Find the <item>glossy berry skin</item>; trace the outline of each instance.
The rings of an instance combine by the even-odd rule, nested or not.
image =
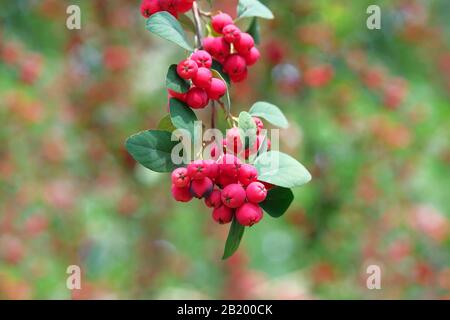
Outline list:
[[[204,67],[199,67],[196,75],[193,79],[193,81],[194,85],[200,88],[205,89],[209,88],[211,85],[212,78],[212,74],[211,70]]]
[[[198,180],[202,179],[206,177],[208,173],[208,168],[206,163],[202,160],[198,160],[191,162],[187,167],[187,173],[191,180]]]
[[[253,65],[259,60],[261,56],[259,50],[255,47],[254,47],[250,49],[250,50],[244,57],[248,66],[252,66]]]
[[[232,24],[231,24],[224,27],[223,30],[224,39],[229,43],[235,43],[239,40],[240,40],[241,35],[241,31],[239,28]]]
[[[223,205],[222,204],[221,195],[221,191],[216,189],[217,190],[213,190],[209,197],[205,198],[205,203],[207,207],[212,208],[218,208]]]
[[[209,99],[207,94],[205,90],[201,88],[196,87],[192,87],[188,92],[186,96],[186,102],[191,108],[196,109],[201,109],[207,106]]]
[[[238,182],[238,178],[236,176],[230,175],[226,175],[221,173],[216,180],[216,184],[222,189],[231,184],[234,184]]]
[[[215,37],[205,37],[202,41],[202,43],[203,49],[209,53],[214,56],[215,54]]]
[[[188,172],[187,168],[178,168],[173,171],[171,176],[172,182],[173,185],[179,188],[184,188],[188,186],[189,186],[190,180],[189,175],[188,177]]]
[[[227,86],[223,80],[215,78],[212,78],[210,87],[206,90],[206,91],[208,95],[211,100],[218,100],[223,96],[224,96],[227,90]]]
[[[245,60],[242,56],[237,54],[233,54],[228,57],[225,61],[224,65],[223,66],[225,72],[231,76],[229,77],[235,77],[240,75],[244,73],[247,68],[247,64]]]
[[[213,54],[216,60],[223,64],[228,56],[230,55],[230,52],[231,48],[229,43],[222,37],[217,37],[219,38],[215,38],[213,45]]]
[[[179,188],[173,185],[171,190],[173,198],[177,201],[180,202],[188,202],[192,200],[193,196],[192,196],[189,188],[187,187],[183,188]]]
[[[196,62],[190,59],[188,59],[181,61],[177,66],[177,74],[182,78],[187,80],[192,78],[195,77],[198,71],[198,66]]]
[[[232,177],[237,179],[241,165],[242,165],[240,160],[235,156],[230,154],[224,154],[218,161],[219,166],[221,175]]]
[[[178,5],[180,0],[158,0],[161,11],[166,11],[173,15],[173,16],[177,18],[178,16]]]
[[[184,13],[192,9],[193,3],[194,0],[178,0],[177,7],[176,5],[176,10],[181,13]]]
[[[212,180],[207,177],[199,180],[193,180],[191,183],[190,187],[190,191],[192,195],[193,196],[200,199],[205,197],[205,198],[209,197],[209,196],[213,190],[214,185],[213,184]]]
[[[203,160],[204,164],[206,165],[207,171],[207,177],[214,181],[219,175],[219,166],[216,162],[216,161],[210,159],[208,160]]]
[[[230,77],[231,81],[237,83],[242,82],[246,80],[248,76],[248,70],[247,68],[240,74],[231,74]]]
[[[146,18],[148,18],[155,13],[161,10],[158,0],[143,0],[141,4],[141,14]]]
[[[250,34],[246,33],[241,33],[240,39],[233,44],[235,48],[239,53],[243,55],[247,55],[254,46],[255,45],[253,37]]]
[[[168,89],[169,98],[174,98],[179,100],[185,103],[187,95],[186,93],[179,93],[174,91],[170,89]]]
[[[239,128],[233,127],[235,128],[228,129],[226,135],[226,144],[228,152],[232,151],[234,155],[235,154],[239,153],[242,149],[243,148],[243,144],[241,140]]]
[[[245,202],[246,196],[246,192],[244,188],[239,184],[235,183],[236,184],[231,184],[225,187],[222,192],[222,203],[228,207],[234,209],[242,206]]]
[[[212,215],[213,219],[220,224],[226,224],[232,221],[234,212],[234,210],[225,206],[226,205],[223,205],[218,208],[214,208]]]
[[[257,181],[258,175],[257,169],[253,166],[248,164],[243,164],[240,169],[239,172],[239,182],[245,187],[246,187],[253,182]]]
[[[260,203],[266,199],[267,195],[267,191],[265,187],[262,183],[258,182],[251,182],[247,187],[246,191],[247,199],[248,201],[256,204]]]
[[[191,59],[197,63],[198,67],[203,67],[209,69],[211,68],[212,64],[212,58],[210,54],[207,51],[203,50],[197,50],[191,55]]]
[[[220,34],[222,34],[223,30],[224,27],[228,25],[233,24],[233,20],[230,15],[229,15],[225,13],[221,13],[212,17],[212,21],[211,22],[213,30]]]
[[[257,223],[262,219],[263,215],[262,209],[256,204],[250,203],[246,203],[236,210],[236,218],[239,223],[244,226],[249,226],[249,227]]]

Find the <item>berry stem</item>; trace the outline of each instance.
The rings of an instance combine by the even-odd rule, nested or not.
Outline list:
[[[196,0],[195,2],[194,0],[192,9],[194,20],[194,22],[196,34],[196,47],[199,49],[203,48],[202,47],[202,37],[203,39],[202,32],[202,28],[200,16],[200,11]]]

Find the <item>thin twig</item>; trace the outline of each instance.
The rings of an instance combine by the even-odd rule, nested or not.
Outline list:
[[[194,20],[196,35],[196,43],[198,49],[202,48],[202,39],[203,37],[202,32],[202,28],[199,10],[198,5],[196,0],[195,2],[194,0],[192,9]]]

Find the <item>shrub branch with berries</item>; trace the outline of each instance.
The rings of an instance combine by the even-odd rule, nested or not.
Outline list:
[[[142,0],[141,13],[147,20],[146,28],[154,34],[176,44],[187,51],[187,58],[170,66],[167,73],[166,86],[169,97],[169,114],[162,119],[157,129],[144,131],[130,137],[126,142],[127,149],[134,159],[147,168],[157,172],[172,172],[172,195],[177,202],[189,202],[194,198],[203,199],[206,206],[212,209],[212,219],[221,224],[231,224],[222,259],[230,257],[238,248],[245,229],[259,222],[263,217],[263,211],[276,218],[282,216],[288,209],[294,198],[291,188],[310,182],[311,176],[304,166],[288,155],[272,149],[272,144],[262,119],[277,127],[286,128],[289,123],[278,107],[266,102],[256,102],[248,112],[244,111],[237,116],[232,115],[230,96],[231,84],[247,80],[249,68],[261,58],[256,46],[260,40],[258,18],[273,19],[273,14],[266,6],[256,0],[239,0],[236,20],[226,13],[203,11],[200,7],[201,1],[185,0]],[[216,128],[217,106],[222,110],[227,128],[225,137],[200,135],[196,110],[211,108],[211,130]],[[247,23],[246,33],[237,26]],[[192,32],[194,36],[191,42],[186,31]],[[183,161],[174,160],[174,154],[182,157]],[[201,139],[199,144],[191,145],[197,138]],[[204,1],[205,8],[210,1]]]

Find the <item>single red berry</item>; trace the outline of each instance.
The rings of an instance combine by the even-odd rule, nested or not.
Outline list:
[[[209,99],[207,94],[205,90],[197,87],[192,87],[188,92],[186,98],[186,102],[191,108],[196,109],[201,109],[207,106]]]
[[[212,17],[212,21],[211,22],[213,30],[220,34],[222,34],[223,28],[228,25],[233,24],[233,20],[230,15],[229,15],[225,13],[221,13]]]
[[[216,184],[222,189],[231,184],[237,183],[238,181],[237,176],[228,175],[224,174],[221,173],[216,180]]]
[[[198,67],[203,67],[209,69],[211,68],[212,64],[212,58],[210,54],[207,51],[203,50],[197,50],[191,55],[191,59],[195,61],[197,63]]]
[[[187,94],[185,93],[179,93],[174,91],[170,89],[168,89],[169,99],[172,98],[178,99],[179,100],[185,103]]]
[[[235,83],[241,82],[247,79],[248,75],[248,69],[246,68],[241,74],[231,75],[230,76],[231,81]]]
[[[234,153],[232,154],[237,154],[242,150],[243,146],[243,144],[240,136],[240,132],[239,128],[235,127],[232,128],[227,130],[226,135],[226,144],[228,152],[232,151]]]
[[[148,18],[155,13],[161,10],[158,0],[143,0],[141,4],[141,14],[146,18]]]
[[[236,210],[236,218],[239,223],[244,226],[251,226],[259,222],[263,217],[263,212],[259,205],[251,203],[246,203]]]
[[[229,43],[236,43],[239,39],[240,41],[241,34],[241,30],[236,26],[232,24],[231,24],[224,27],[223,30],[224,39]]]
[[[191,201],[193,197],[191,194],[189,187],[181,188],[175,187],[177,186],[172,185],[172,190],[171,188],[172,195],[175,200],[179,202],[187,202]]]
[[[208,173],[208,168],[206,163],[202,160],[196,160],[192,162],[187,166],[187,173],[189,177],[193,180],[200,180],[206,177]]]
[[[222,204],[221,195],[221,191],[216,189],[217,190],[213,190],[209,197],[205,198],[205,203],[207,207],[212,208],[218,208],[223,205]]]
[[[214,186],[212,180],[207,177],[204,178],[199,180],[195,180],[191,181],[190,187],[190,191],[192,195],[193,196],[200,199],[204,197],[206,198],[210,195],[212,191]]]
[[[220,175],[224,175],[235,178],[237,179],[241,165],[242,165],[240,160],[235,156],[230,154],[224,154],[218,161],[219,166],[220,170]]]
[[[161,11],[166,11],[173,15],[176,19],[178,16],[178,10],[177,10],[180,0],[159,0],[159,5],[161,9]]]
[[[260,134],[262,129],[264,129],[264,125],[263,121],[259,118],[257,117],[253,117],[253,119],[257,127],[257,132],[258,136]]]
[[[196,75],[192,80],[194,85],[198,87],[203,89],[207,89],[211,86],[212,78],[212,74],[211,70],[204,67],[199,67]]]
[[[222,37],[218,37],[214,39],[213,48],[213,52],[214,58],[218,61],[223,64],[224,63],[226,58],[230,55],[230,50],[231,48],[229,43]]]
[[[256,203],[256,204],[261,202],[265,200],[267,196],[267,190],[263,184],[259,182],[251,182],[247,187],[246,191],[247,199],[249,202]]]
[[[234,209],[239,207],[243,205],[245,201],[246,197],[246,192],[244,188],[239,184],[235,183],[236,184],[231,184],[225,187],[223,190],[221,195],[223,204],[230,208]]]
[[[193,60],[189,59],[186,59],[182,61],[177,65],[177,72],[180,77],[187,80],[187,79],[191,79],[195,77],[198,71],[198,67],[197,63]]]
[[[252,47],[249,52],[245,55],[244,56],[248,66],[252,66],[253,65],[259,60],[261,55],[260,54],[259,50],[255,47]]]
[[[247,65],[245,60],[241,55],[237,54],[231,54],[225,61],[224,66],[223,64],[224,71],[232,77],[238,76],[243,74],[247,68]]]
[[[218,100],[223,96],[224,96],[227,91],[227,86],[224,81],[220,80],[222,79],[213,78],[210,86],[206,91],[208,95],[211,100]]]
[[[219,165],[214,160],[210,159],[206,160],[203,160],[203,162],[206,166],[207,172],[207,177],[214,181],[218,176],[219,174]]]
[[[234,47],[239,53],[243,55],[247,55],[254,46],[255,45],[253,37],[250,34],[246,33],[241,33],[239,40],[234,43]]]
[[[216,54],[215,49],[215,42],[216,38],[212,37],[205,37],[202,41],[202,45],[204,49],[205,50],[213,56]]]
[[[213,219],[217,222],[221,224],[226,224],[232,221],[234,212],[234,210],[223,205],[219,207],[214,209],[212,215]]]
[[[188,172],[187,168],[178,168],[173,171],[171,176],[172,182],[173,185],[179,188],[184,188],[188,186],[189,186],[190,180],[189,175],[188,177]]]
[[[193,3],[194,0],[179,0],[177,6],[176,5],[176,10],[181,13],[184,13],[192,9]]]
[[[258,174],[257,170],[254,166],[247,164],[243,164],[240,169],[239,172],[239,182],[245,187],[252,183],[253,182],[257,181]]]

